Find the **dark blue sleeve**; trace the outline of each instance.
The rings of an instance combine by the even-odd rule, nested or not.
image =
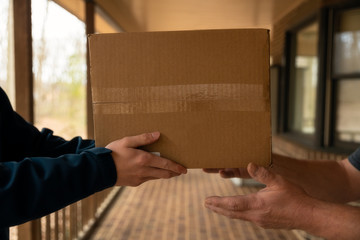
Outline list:
[[[84,151],[79,154],[69,154],[60,156],[56,158],[36,157],[26,158],[18,162],[6,162],[0,163],[0,228],[16,225],[48,214],[74,202],[106,188],[114,185],[116,180],[116,172],[114,163],[109,150],[104,148],[96,148]]]
[[[356,168],[360,171],[360,149],[359,147],[356,151],[351,154],[348,158],[350,163]]]
[[[116,180],[116,168],[111,155],[111,151],[105,148],[94,148],[94,140],[82,140],[79,136],[69,141],[53,135],[51,130],[45,129],[41,132],[18,115],[12,108],[5,93],[0,87],[0,229],[25,222],[48,214],[103,189],[114,185]]]
[[[13,110],[7,97],[0,87],[0,161],[20,161],[26,157],[40,156],[51,157],[57,157],[64,154],[71,153],[80,153],[85,150],[93,148],[95,145],[93,140],[84,140],[79,137],[75,137],[69,141],[67,141],[60,137],[54,136],[52,131],[48,129],[43,129],[41,132],[31,124],[27,122]]]

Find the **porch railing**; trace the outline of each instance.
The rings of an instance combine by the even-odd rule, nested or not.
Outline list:
[[[93,229],[109,207],[114,199],[120,192],[122,188],[114,187],[95,194],[87,198],[70,205],[58,211],[44,217],[10,229],[10,240],[64,240],[87,239],[91,233]]]

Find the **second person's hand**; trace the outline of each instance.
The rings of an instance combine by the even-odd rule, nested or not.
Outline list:
[[[302,188],[289,182],[281,176],[274,173],[263,167],[250,163],[247,169],[251,177],[261,183],[265,184],[267,187],[255,193],[244,195],[221,197],[216,196],[208,197],[205,201],[205,206],[215,212],[230,218],[239,219],[250,221],[264,228],[277,228],[292,229],[296,228],[305,229],[310,229],[312,214],[312,208],[318,204],[319,200],[312,198],[306,194]]]

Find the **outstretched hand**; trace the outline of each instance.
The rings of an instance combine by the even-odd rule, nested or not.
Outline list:
[[[218,196],[208,197],[205,201],[205,206],[215,212],[231,218],[240,219],[253,222],[261,227],[270,228],[284,228],[291,229],[305,227],[297,225],[307,224],[312,221],[308,221],[312,216],[312,207],[316,201],[308,196],[303,189],[289,182],[280,176],[262,167],[250,163],[247,168],[248,175],[257,181],[266,185],[266,187],[258,192],[248,195],[243,195],[228,197],[216,197]]]
[[[116,186],[137,186],[149,180],[164,178],[170,178],[187,172],[186,168],[170,160],[157,156],[145,151],[136,148],[153,143],[159,139],[160,133],[158,132],[154,132],[152,133],[147,133],[135,136],[125,137],[110,143],[105,147],[112,150],[112,156],[116,165],[117,177]]]

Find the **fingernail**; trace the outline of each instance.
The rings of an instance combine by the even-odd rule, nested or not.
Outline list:
[[[182,174],[186,174],[187,173],[187,169],[182,167],[179,167],[179,169]]]
[[[151,134],[154,139],[155,139],[159,138],[160,134],[160,132],[152,132]]]

